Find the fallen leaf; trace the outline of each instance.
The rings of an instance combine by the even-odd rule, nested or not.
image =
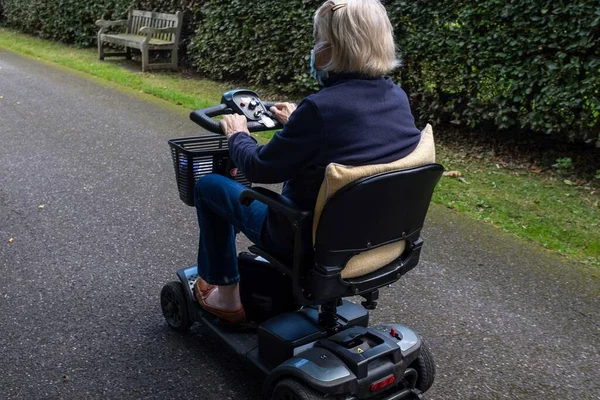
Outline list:
[[[10,244],[14,242],[14,237],[13,239],[12,237],[8,239],[8,243]]]
[[[529,170],[532,172],[538,174],[542,172],[542,169],[538,167],[533,167]]]
[[[459,181],[466,184],[470,184],[467,180],[461,177],[457,179],[459,180]]]
[[[459,178],[463,176],[461,172],[459,171],[445,171],[443,174],[444,177]]]
[[[575,184],[571,181],[567,179],[566,180],[565,178],[564,183],[571,186]]]

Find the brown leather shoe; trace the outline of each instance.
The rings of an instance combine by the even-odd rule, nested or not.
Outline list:
[[[217,309],[212,307],[206,303],[206,298],[204,297],[198,301],[200,305],[204,310],[217,317],[232,324],[241,324],[246,322],[246,317],[245,312],[243,306],[237,310],[233,311],[223,310]]]
[[[201,298],[207,298],[212,292],[216,287],[216,286],[208,284],[208,283],[201,278],[199,277],[196,281],[194,285],[194,294],[196,299],[199,303]]]
[[[233,324],[240,324],[246,321],[245,311],[244,311],[243,307],[234,311],[222,310],[214,308],[207,304],[206,300],[211,293],[215,290],[216,286],[209,284],[201,278],[198,278],[194,285],[194,291],[196,300],[204,310],[223,320],[227,321]]]

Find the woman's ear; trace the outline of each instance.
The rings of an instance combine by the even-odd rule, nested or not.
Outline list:
[[[322,70],[326,64],[327,65],[330,62],[331,58],[331,49],[332,48],[328,47],[320,51],[315,54],[315,66],[318,70]]]

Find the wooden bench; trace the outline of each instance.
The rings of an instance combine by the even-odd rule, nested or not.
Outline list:
[[[154,68],[178,68],[178,51],[182,22],[182,13],[170,14],[136,10],[130,7],[127,20],[108,21],[102,20],[96,21],[96,25],[100,27],[98,34],[98,57],[101,61],[107,56],[124,56],[131,60],[131,48],[140,49],[142,56],[142,72]],[[150,50],[171,50],[171,63],[149,63],[149,54]],[[125,52],[104,53],[104,43],[110,43],[125,47]],[[126,27],[125,33],[110,34],[105,32],[110,27]]]

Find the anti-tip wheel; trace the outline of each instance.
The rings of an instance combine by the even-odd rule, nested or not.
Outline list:
[[[180,332],[187,332],[192,324],[189,317],[189,311],[182,283],[173,281],[175,282],[170,282],[164,286],[161,292],[161,308],[166,321],[171,328]]]

